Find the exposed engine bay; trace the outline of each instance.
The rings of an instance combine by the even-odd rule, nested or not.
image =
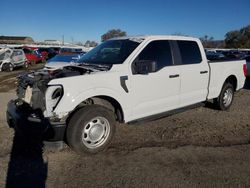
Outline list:
[[[18,100],[22,103],[27,103],[33,110],[37,110],[38,109],[43,112],[46,108],[45,99],[45,94],[48,87],[48,83],[53,79],[68,77],[77,76],[86,74],[90,74],[99,70],[88,67],[80,66],[67,66],[62,69],[60,69],[52,71],[48,70],[44,70],[44,69],[24,74],[18,76],[17,79],[17,88],[16,92],[18,97]]]

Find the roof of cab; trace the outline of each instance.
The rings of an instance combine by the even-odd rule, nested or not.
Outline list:
[[[200,39],[197,38],[184,36],[166,35],[140,35],[138,36],[130,36],[120,37],[109,39],[112,40],[119,40],[123,39],[123,40],[127,39],[144,40],[157,39],[155,40],[160,39],[179,40],[191,40],[195,41]]]

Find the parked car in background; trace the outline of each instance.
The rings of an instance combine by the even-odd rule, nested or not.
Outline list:
[[[219,52],[211,51],[206,51],[206,55],[208,60],[221,60],[226,59],[226,56]]]
[[[36,64],[45,62],[45,57],[44,57],[39,53],[37,49],[27,48],[23,48],[23,50],[28,61],[32,64]]]
[[[84,51],[80,48],[61,48],[59,52],[59,54],[62,54],[71,53],[69,54],[74,53],[78,53],[76,54],[84,53]]]
[[[78,54],[69,54],[65,53],[67,54],[59,54],[52,58],[53,59],[48,60],[46,64],[45,65],[45,69],[53,71],[51,70],[54,70],[61,69],[62,67],[70,65],[76,65],[78,60],[80,59],[82,55]]]
[[[54,50],[56,54],[58,54],[61,48],[59,47],[49,47]]]
[[[57,54],[54,50],[53,48],[49,48],[48,46],[48,48],[42,47],[40,48],[38,48],[38,52],[44,57],[45,57],[46,60],[53,58],[56,54],[57,56]]]
[[[236,50],[230,50],[228,51],[224,51],[221,53],[227,57],[227,59],[243,59],[246,55],[246,54],[240,51]]]
[[[23,67],[27,68],[29,64],[27,60],[23,50],[19,49],[13,49],[5,48],[0,50],[0,71],[14,71],[12,70],[16,67]]]

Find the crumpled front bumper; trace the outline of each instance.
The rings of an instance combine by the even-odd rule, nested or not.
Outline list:
[[[19,100],[11,100],[8,104],[7,108],[6,117],[9,126],[17,131],[21,132],[22,134],[34,136],[42,136],[42,137],[45,141],[49,141],[53,142],[58,141],[63,141],[65,136],[66,123],[64,122],[53,122],[43,116],[42,112],[38,110],[34,110],[26,103],[22,103],[21,104]]]

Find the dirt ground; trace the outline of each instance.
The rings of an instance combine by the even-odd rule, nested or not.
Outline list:
[[[28,72],[43,68],[44,66],[44,64],[40,63],[41,64],[36,64],[31,66],[27,69],[26,70],[23,68],[17,68],[12,72],[0,72],[0,92],[6,92],[12,89],[15,89],[16,85],[15,86],[16,76],[17,76],[26,72]]]
[[[192,110],[155,121],[136,125],[118,125],[115,138],[111,145],[106,152],[99,154],[88,156],[80,156],[73,152],[66,146],[60,151],[52,151],[44,150],[42,142],[18,135],[15,135],[14,131],[7,127],[5,116],[6,105],[9,99],[16,97],[13,90],[0,93],[0,187],[90,187],[130,187],[215,187],[250,187],[250,81],[248,80],[244,89],[237,93],[231,110],[227,112],[223,112],[215,110],[210,105]]]

